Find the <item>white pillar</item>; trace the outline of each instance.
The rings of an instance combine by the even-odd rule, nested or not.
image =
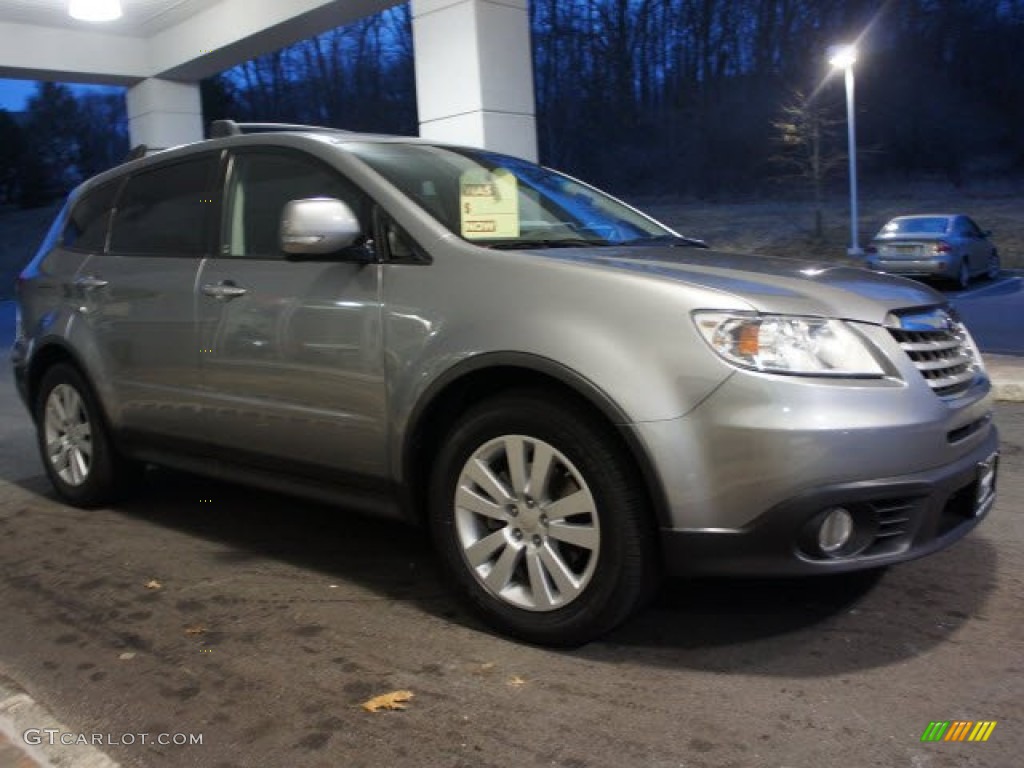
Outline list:
[[[199,85],[152,78],[143,81],[128,89],[126,97],[131,147],[143,144],[154,149],[161,149],[202,140],[204,136]]]
[[[536,160],[537,150],[534,91],[528,11],[528,0],[412,0],[417,96],[421,136],[425,138],[486,148]]]

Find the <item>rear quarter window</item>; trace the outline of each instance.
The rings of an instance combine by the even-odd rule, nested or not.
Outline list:
[[[121,181],[109,183],[88,192],[74,205],[62,234],[62,242],[65,247],[79,250],[101,252],[105,249],[110,217]]]

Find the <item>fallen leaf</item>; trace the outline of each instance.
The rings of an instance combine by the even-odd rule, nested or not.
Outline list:
[[[185,627],[185,634],[189,636],[198,636],[203,634],[207,631],[204,627],[198,625],[191,627]]]
[[[412,699],[414,695],[411,691],[400,690],[377,696],[363,703],[362,706],[367,712],[377,712],[383,710],[402,710],[406,709],[406,703]]]
[[[477,675],[483,675],[491,673],[497,665],[493,662],[488,662],[474,666],[470,673]]]
[[[136,654],[133,652],[124,652],[119,655],[119,659],[127,661],[135,658]]]
[[[512,688],[518,688],[526,685],[526,680],[518,676],[511,676],[507,681],[507,685]]]
[[[162,584],[158,581],[154,579],[150,581],[145,584],[145,588],[151,590],[157,590],[162,589]]]

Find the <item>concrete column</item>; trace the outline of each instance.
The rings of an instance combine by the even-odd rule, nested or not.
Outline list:
[[[486,148],[536,160],[537,150],[534,90],[527,0],[412,0],[417,94],[421,135],[425,138]]]
[[[152,78],[143,81],[128,89],[126,97],[131,147],[144,144],[153,149],[161,149],[202,140],[204,136],[200,92],[199,85]]]

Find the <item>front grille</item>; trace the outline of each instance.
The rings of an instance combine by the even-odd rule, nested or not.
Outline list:
[[[975,375],[975,363],[965,338],[957,329],[911,330],[889,327],[889,331],[925,379],[934,392],[941,397],[952,397],[963,393],[970,387]]]

